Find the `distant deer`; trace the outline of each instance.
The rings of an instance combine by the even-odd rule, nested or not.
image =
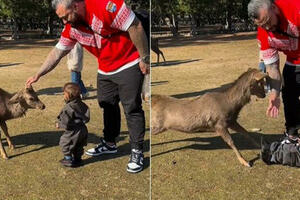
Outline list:
[[[158,43],[158,39],[156,38],[152,38],[151,36],[151,50],[155,52],[157,55],[157,63],[159,63],[159,55],[161,54],[163,58],[164,62],[166,61],[163,53],[159,48]]]
[[[41,110],[45,109],[45,105],[40,101],[36,93],[31,86],[30,88],[25,88],[18,92],[14,94],[11,94],[7,92],[0,88],[0,125],[7,139],[7,141],[9,148],[14,149],[14,146],[8,133],[8,129],[6,123],[7,120],[18,118],[24,116],[27,110],[31,108],[34,109],[41,109]],[[0,136],[0,151],[1,155],[4,159],[8,159],[8,157],[4,148],[3,147],[1,139],[1,134]]]

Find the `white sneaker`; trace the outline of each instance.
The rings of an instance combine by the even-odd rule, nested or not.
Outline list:
[[[117,147],[116,145],[110,146],[107,144],[106,144],[105,140],[101,138],[100,140],[100,144],[97,145],[97,146],[86,151],[85,154],[89,155],[90,156],[98,156],[104,154],[110,154],[117,153]]]
[[[137,149],[132,149],[130,159],[127,166],[127,171],[131,173],[137,173],[143,170],[143,164],[144,156],[142,152],[143,151],[135,150]]]

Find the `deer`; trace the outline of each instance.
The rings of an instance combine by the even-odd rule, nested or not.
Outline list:
[[[159,62],[159,58],[160,54],[161,54],[164,61],[164,62],[166,61],[163,53],[159,48],[158,43],[158,39],[156,38],[152,38],[151,36],[151,50],[154,51],[157,55],[157,65]]]
[[[161,133],[167,130],[174,130],[187,133],[200,132],[214,132],[224,140],[233,150],[241,164],[248,167],[252,167],[242,156],[236,147],[229,133],[228,128],[243,134],[257,146],[260,146],[255,141],[255,140],[248,135],[248,131],[237,122],[238,116],[241,110],[251,99],[251,95],[254,95],[260,98],[266,97],[264,87],[267,75],[257,69],[250,69],[244,73],[234,82],[227,87],[219,91],[209,92],[191,99],[187,98],[179,99],[164,95],[151,95],[151,133],[156,134]]]
[[[31,86],[30,87],[26,87],[18,92],[11,94],[0,88],[0,126],[3,131],[3,132],[6,137],[8,145],[10,149],[14,149],[15,148],[8,133],[8,129],[6,123],[7,120],[9,120],[22,117],[24,116],[28,109],[38,109],[42,110],[45,109],[45,105],[40,101],[36,93]],[[9,158],[3,146],[1,138],[1,133],[0,135],[0,153],[3,159],[7,159]]]

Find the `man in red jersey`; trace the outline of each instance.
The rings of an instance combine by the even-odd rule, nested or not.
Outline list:
[[[283,52],[287,57],[283,71],[283,79],[282,96],[284,107],[285,121],[286,130],[285,135],[293,142],[298,142],[298,131],[300,124],[300,103],[299,99],[300,93],[300,42],[299,38],[300,22],[300,1],[292,0],[251,0],[248,5],[248,15],[258,27],[257,38],[260,45],[260,49],[262,57],[267,68],[267,72],[272,80],[270,80],[271,92],[269,98],[269,106],[267,110],[267,114],[272,117],[277,117],[280,104],[281,77],[279,63],[279,51]]]
[[[117,152],[116,142],[116,138],[120,133],[120,113],[119,100],[122,104],[124,109],[130,136],[131,150],[131,155],[130,160],[127,166],[127,171],[133,173],[140,172],[143,168],[143,152],[142,154],[145,130],[145,121],[144,112],[142,108],[141,91],[144,75],[149,73],[149,50],[146,36],[141,23],[132,10],[128,8],[123,0],[52,0],[52,4],[58,16],[65,25],[64,30],[62,31],[60,40],[50,53],[41,67],[38,72],[27,80],[27,86],[38,81],[40,77],[46,74],[55,68],[59,62],[74,46],[78,42],[98,59],[97,90],[98,100],[100,107],[103,108],[104,128],[104,137],[96,147],[88,150],[86,154],[93,156]]]

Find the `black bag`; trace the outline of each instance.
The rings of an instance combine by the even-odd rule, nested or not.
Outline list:
[[[270,148],[272,156],[271,161],[273,163],[287,165],[293,167],[300,167],[300,147],[298,143],[291,143],[286,140],[285,142],[285,140],[281,142],[274,142],[272,143]]]

